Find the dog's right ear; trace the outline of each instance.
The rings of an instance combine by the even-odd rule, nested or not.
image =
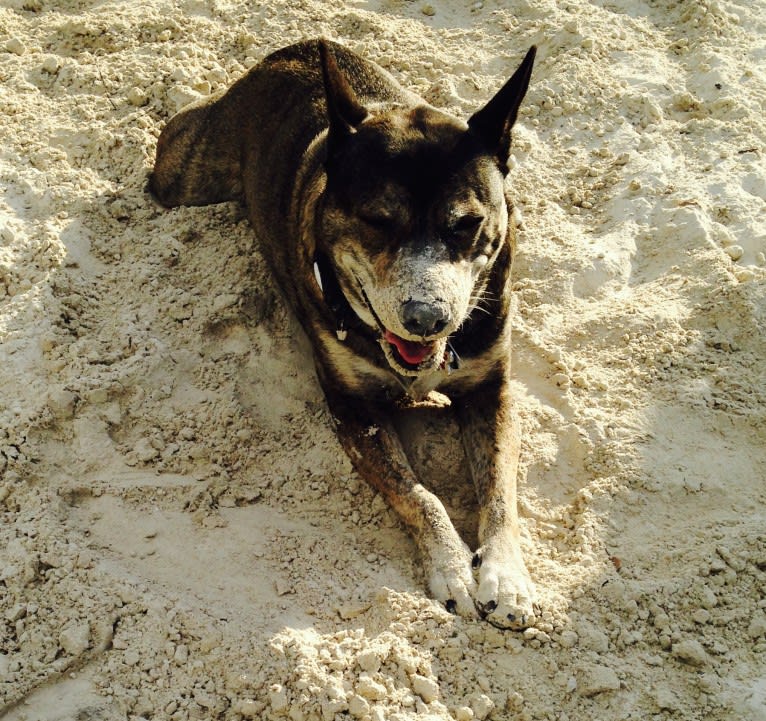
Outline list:
[[[368,116],[368,111],[360,102],[345,76],[338,67],[335,57],[327,42],[323,38],[319,43],[319,49],[329,122],[328,141],[328,146],[330,154],[348,137],[354,133],[357,126]]]

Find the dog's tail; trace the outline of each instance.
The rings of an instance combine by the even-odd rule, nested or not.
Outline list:
[[[240,130],[235,127],[230,105],[220,94],[188,106],[171,118],[159,137],[154,168],[150,175],[147,188],[159,202],[167,207],[182,205],[206,205],[240,198],[242,191]]]

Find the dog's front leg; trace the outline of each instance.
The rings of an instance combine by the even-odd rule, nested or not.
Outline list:
[[[479,547],[473,559],[473,567],[478,570],[479,582],[475,604],[491,623],[500,627],[523,628],[532,621],[535,591],[521,555],[516,492],[516,479],[520,446],[520,434],[518,418],[509,390],[507,377],[504,371],[495,381],[486,382],[477,390],[459,399],[456,404],[465,448],[477,492],[480,509],[479,526]]]
[[[450,610],[464,616],[477,616],[473,600],[475,585],[471,568],[471,552],[458,534],[441,502],[418,482],[407,458],[397,434],[385,413],[367,404],[325,389],[328,402],[337,425],[337,435],[357,472],[380,493],[405,522],[417,543],[425,568],[425,574],[432,595]]]

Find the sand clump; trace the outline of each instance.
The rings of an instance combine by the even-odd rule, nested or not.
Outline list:
[[[766,485],[766,225],[764,7],[719,0],[699,3],[407,2],[261,4],[180,0],[119,2],[12,0],[0,7],[0,179],[0,703],[7,719],[337,719],[579,720],[592,719],[761,720],[766,706]],[[534,627],[518,635],[452,616],[425,597],[415,548],[386,504],[356,477],[340,449],[312,369],[309,349],[268,277],[242,209],[235,204],[165,211],[143,192],[159,131],[183,105],[222,89],[271,50],[314,34],[328,36],[377,61],[427,100],[464,116],[478,108],[509,75],[531,43],[539,45],[538,65],[516,129],[510,187],[520,228],[515,289],[514,387],[525,427],[520,490],[524,549],[545,610]],[[475,532],[475,505],[454,431],[437,418],[425,418],[425,441],[411,439],[413,455],[469,540]]]

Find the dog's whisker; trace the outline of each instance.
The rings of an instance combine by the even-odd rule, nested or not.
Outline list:
[[[486,289],[474,289],[474,293],[472,295],[472,299],[482,299],[491,301],[495,301],[499,299],[497,295],[493,292],[485,288]]]
[[[497,300],[498,296],[493,292],[487,289],[477,290],[477,295],[488,298],[492,300]]]
[[[469,306],[469,314],[475,312],[473,311],[478,311],[490,316],[493,314],[487,309],[482,307],[478,304],[474,304]]]
[[[487,307],[496,299],[489,297],[489,293],[483,291],[471,297],[469,303],[469,313],[471,313],[475,310],[479,311],[488,315],[493,315],[492,311]]]

